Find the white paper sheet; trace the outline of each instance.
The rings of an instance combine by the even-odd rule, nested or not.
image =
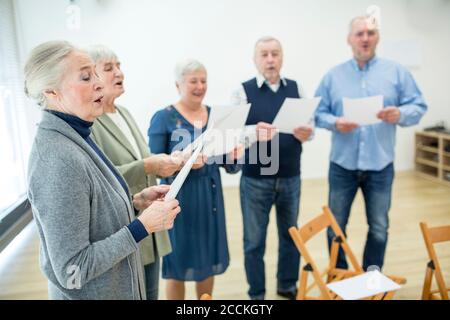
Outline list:
[[[363,125],[368,125],[380,122],[381,120],[376,117],[377,113],[383,109],[383,96],[381,95],[363,98],[351,99],[347,98],[343,98],[343,116],[346,120],[357,123],[362,126]]]
[[[256,125],[246,125],[244,128],[240,138],[240,144],[242,144],[246,150],[248,148],[254,143],[257,142],[257,136],[256,129]]]
[[[190,171],[193,165],[198,157],[203,146],[203,140],[201,140],[199,144],[188,160],[178,174],[170,186],[169,190],[165,196],[164,200],[169,201],[175,199],[184,182]]]
[[[295,98],[286,98],[283,104],[275,118],[272,124],[282,133],[293,134],[294,129],[300,126],[305,126],[309,124],[313,117],[313,115],[321,99],[319,96],[314,98],[303,98],[299,99]]]
[[[208,157],[220,156],[230,152],[240,143],[242,143],[245,130],[245,124],[251,105],[247,104],[248,105],[232,106],[230,108],[231,112],[227,112],[226,107],[218,107],[211,108],[210,122],[208,124],[208,129],[193,142],[185,148],[186,152],[190,152],[191,149],[196,149],[200,141],[204,140],[204,144],[202,153]],[[213,113],[214,108],[218,112]]]
[[[245,124],[250,110],[250,104],[245,105],[234,106],[233,111],[219,121],[215,122],[209,135],[204,147],[203,152],[208,157],[218,156],[227,154],[233,150],[240,142],[244,129]]]
[[[229,105],[227,106],[212,106],[211,109],[208,124],[208,128],[211,128],[218,125],[226,118],[231,115],[234,111],[238,110],[241,106],[239,105]]]
[[[354,300],[366,298],[380,293],[397,290],[402,287],[381,273],[377,270],[373,270],[354,277],[340,281],[332,282],[326,286],[345,300]]]

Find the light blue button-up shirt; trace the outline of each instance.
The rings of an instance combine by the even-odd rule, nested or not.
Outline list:
[[[369,170],[380,171],[394,161],[394,154],[396,126],[385,122],[360,127],[348,133],[342,133],[337,130],[335,124],[337,119],[343,115],[343,98],[359,98],[380,95],[384,96],[384,107],[391,106],[398,106],[401,115],[398,124],[403,127],[410,126],[417,124],[426,111],[427,107],[421,93],[410,72],[398,63],[380,58],[374,57],[361,70],[355,59],[349,61],[333,68],[323,78],[315,94],[322,97],[321,101],[315,113],[316,126],[327,129],[332,131],[332,146],[330,160],[348,170]]]

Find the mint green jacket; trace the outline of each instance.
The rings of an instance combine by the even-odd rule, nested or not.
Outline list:
[[[153,175],[146,175],[144,169],[144,162],[135,152],[132,146],[124,134],[108,116],[105,114],[96,119],[92,128],[91,137],[98,146],[106,155],[116,167],[125,179],[129,187],[131,194],[135,194],[149,186],[156,185],[156,177]],[[146,265],[155,261],[155,252],[154,248],[156,247],[158,256],[161,257],[171,252],[171,246],[167,231],[157,232],[147,237],[140,242],[144,265]],[[147,144],[135,121],[128,110],[125,107],[115,106],[119,113],[123,116],[129,127],[136,141],[141,154],[145,158],[150,156]]]

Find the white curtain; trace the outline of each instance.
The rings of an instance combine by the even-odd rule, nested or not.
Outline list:
[[[25,101],[25,97],[23,87],[23,82],[22,68],[19,62],[19,53],[17,35],[15,23],[13,1],[11,0],[0,0],[0,220],[7,210],[11,206],[26,194],[26,168],[30,145],[27,131]]]

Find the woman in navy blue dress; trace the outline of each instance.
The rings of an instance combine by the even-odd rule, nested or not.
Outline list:
[[[185,293],[184,281],[195,281],[198,298],[204,293],[212,294],[214,276],[224,273],[229,264],[229,257],[226,232],[224,205],[219,168],[220,164],[212,163],[214,159],[208,159],[207,164],[195,166],[190,172],[177,196],[180,206],[182,210],[169,233],[173,249],[172,253],[163,258],[162,275],[167,281],[167,299],[184,299]],[[185,147],[205,131],[208,121],[210,108],[202,104],[207,88],[207,79],[206,70],[202,64],[194,60],[187,60],[178,64],[176,70],[176,85],[181,98],[178,102],[159,111],[152,118],[148,132],[150,149],[152,153],[170,153]],[[240,167],[235,161],[242,155],[242,148],[236,148],[232,153],[221,158],[222,163],[232,163],[222,165],[230,174],[239,171]],[[175,177],[162,178],[161,183],[171,184]]]

